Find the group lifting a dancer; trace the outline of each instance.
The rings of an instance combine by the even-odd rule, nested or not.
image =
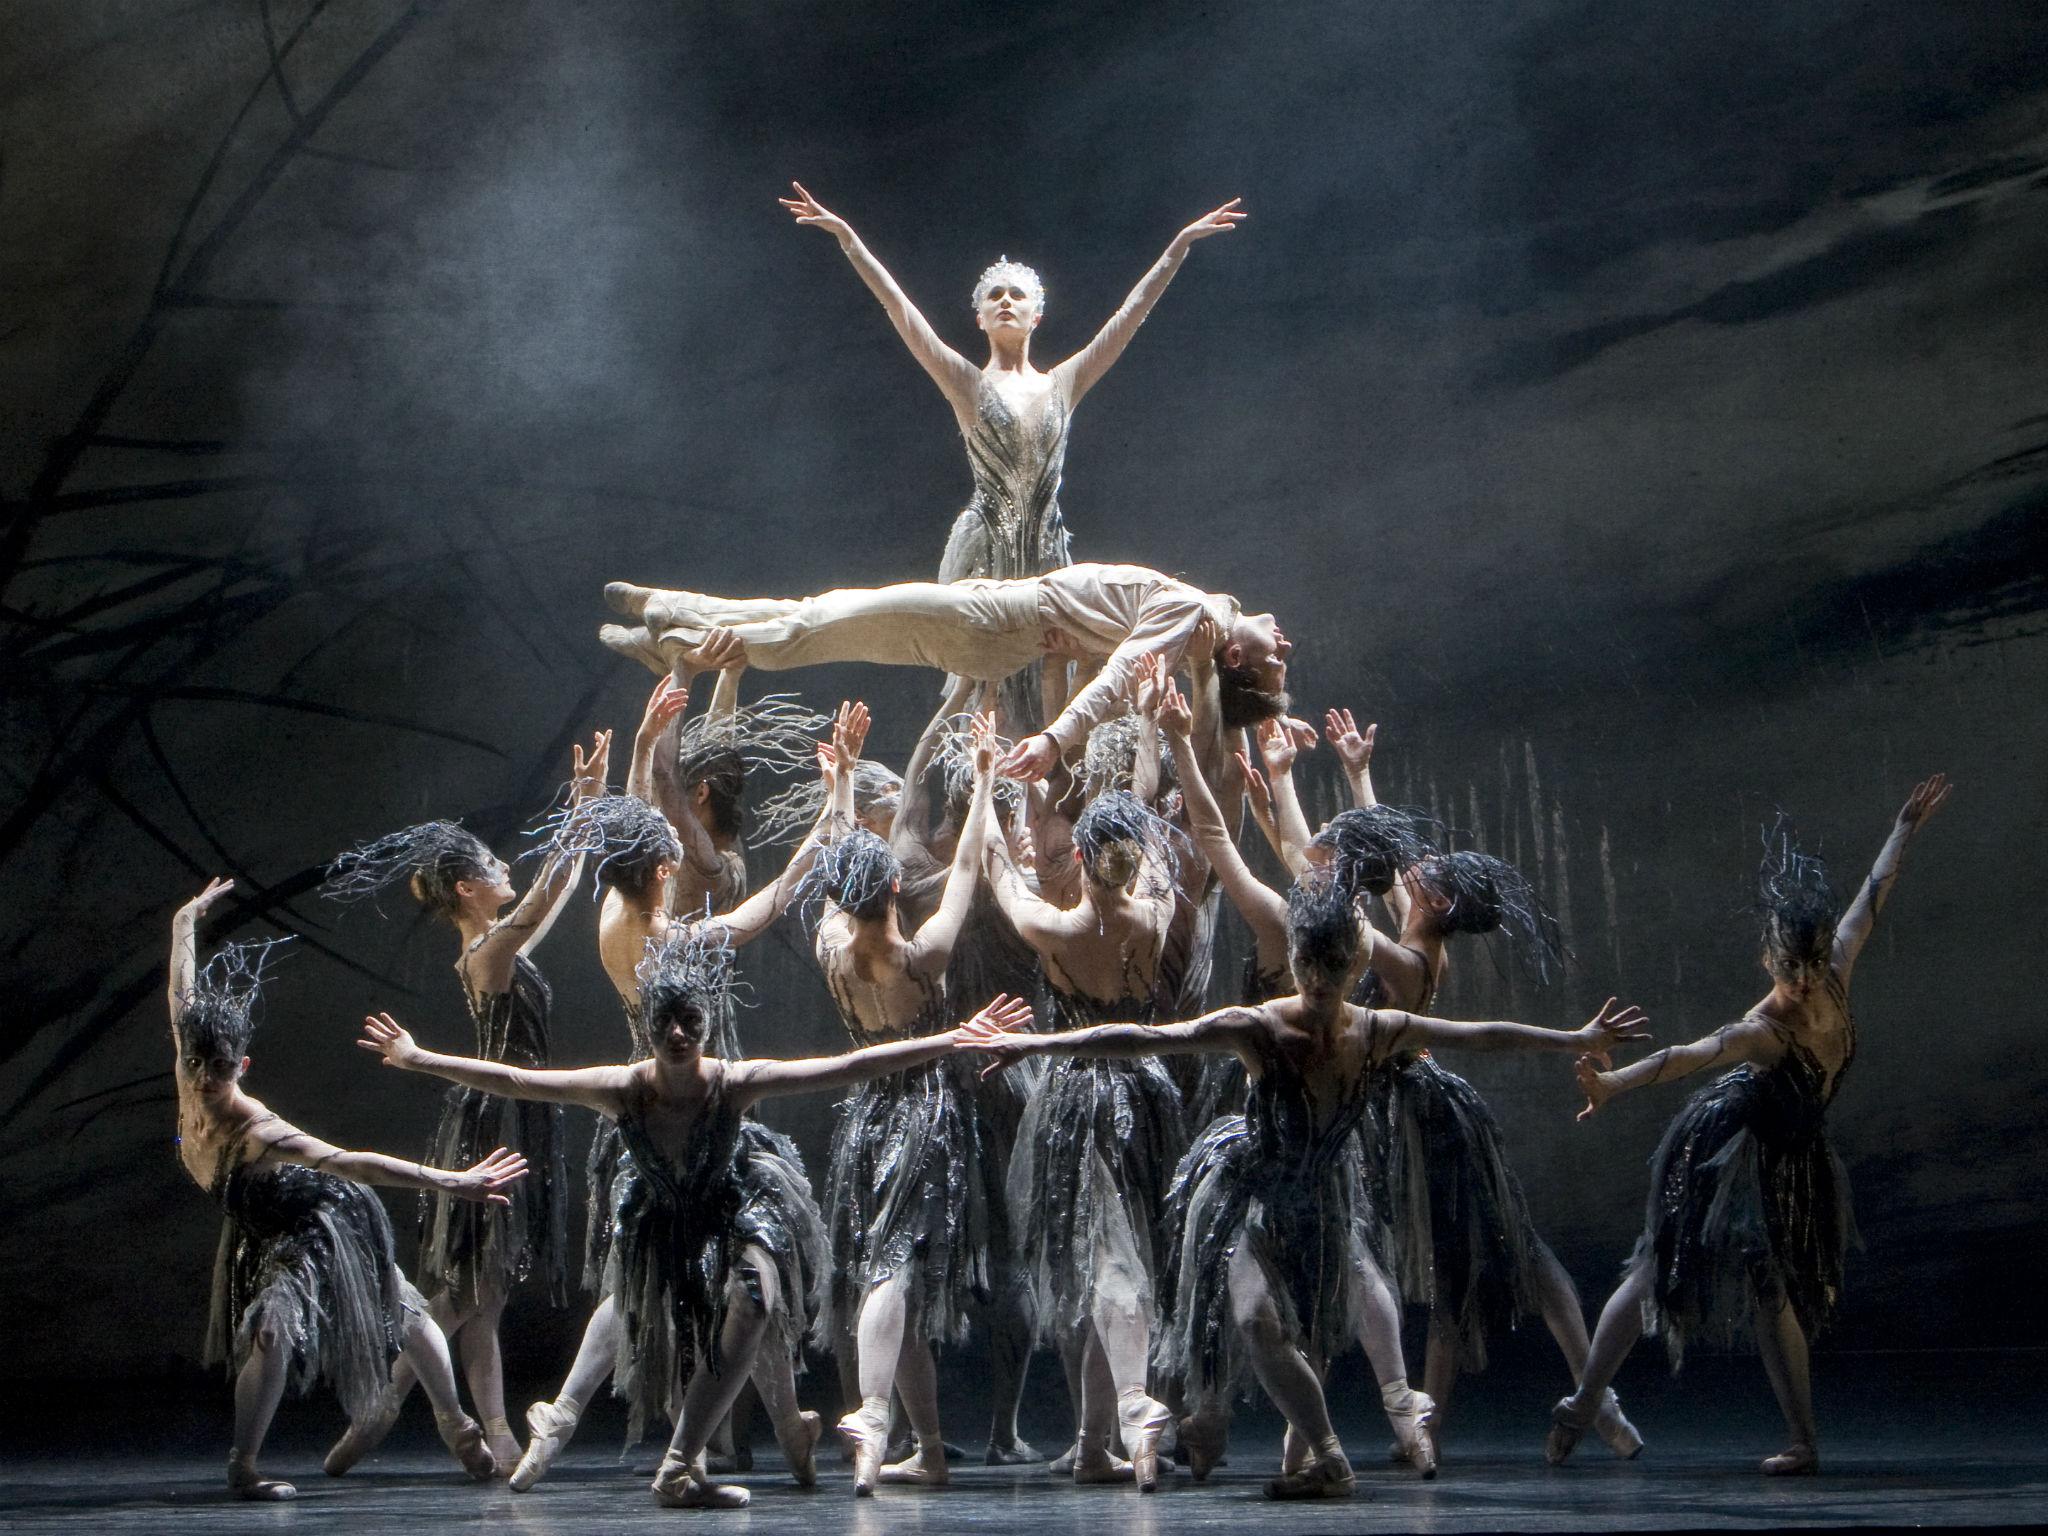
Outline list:
[[[1185,227],[1088,346],[1045,373],[1029,357],[1046,296],[1036,273],[1004,258],[973,289],[986,366],[949,348],[852,229],[797,185],[783,206],[833,237],[954,412],[975,484],[932,580],[779,600],[611,583],[602,643],[656,672],[622,791],[610,789],[610,731],[574,752],[569,793],[537,833],[535,877],[522,897],[504,860],[457,823],[432,820],[357,846],[333,861],[327,891],[350,900],[398,883],[455,929],[473,1055],[427,1048],[384,1012],[357,1042],[388,1065],[450,1084],[422,1161],[334,1148],[277,1117],[242,1086],[265,950],[231,944],[200,966],[196,928],[232,887],[219,880],[177,910],[169,971],[181,1162],[225,1208],[208,1346],[235,1374],[230,1490],[248,1500],[293,1497],[256,1459],[285,1386],[329,1379],[351,1418],[324,1465],[337,1477],[375,1448],[418,1383],[462,1469],[527,1493],[544,1479],[608,1378],[637,1439],[650,1418],[673,1428],[653,1492],[674,1507],[742,1508],[730,1416],[751,1381],[797,1485],[813,1485],[824,1416],[798,1404],[806,1348],[838,1357],[837,1439],[859,1496],[949,1482],[936,1390],[941,1355],[979,1331],[990,1350],[990,1464],[1039,1461],[1016,1424],[1033,1342],[1057,1349],[1073,1407],[1073,1438],[1049,1469],[1077,1484],[1160,1488],[1180,1456],[1198,1481],[1223,1459],[1232,1398],[1257,1385],[1287,1421],[1271,1498],[1350,1496],[1359,1480],[1329,1415],[1331,1375],[1359,1344],[1409,1475],[1436,1476],[1452,1385],[1485,1364],[1488,1334],[1539,1317],[1562,1351],[1574,1389],[1553,1408],[1544,1454],[1561,1463],[1589,1429],[1624,1459],[1643,1448],[1610,1385],[1635,1340],[1754,1337],[1791,1439],[1761,1470],[1780,1476],[1819,1468],[1807,1346],[1839,1304],[1850,1203],[1824,1118],[1856,1045],[1847,982],[1913,837],[1951,792],[1939,773],[1913,789],[1870,876],[1845,910],[1787,827],[1771,832],[1756,901],[1771,992],[1731,1026],[1617,1067],[1615,1051],[1648,1040],[1645,1015],[1612,999],[1576,1030],[1434,1017],[1457,935],[1501,932],[1539,980],[1564,966],[1558,927],[1520,871],[1373,792],[1374,728],[1332,708],[1323,723],[1355,804],[1311,827],[1290,772],[1319,735],[1288,712],[1289,640],[1273,618],[1146,566],[1075,564],[1057,496],[1073,410],[1118,358],[1195,243],[1246,218],[1236,199]],[[1645,1230],[1589,1338],[1578,1289],[1535,1225],[1498,1121],[1437,1051],[1568,1051],[1589,1118],[1614,1094],[1725,1065],[1678,1113],[1654,1157]],[[506,1415],[499,1324],[522,1282],[565,1306],[571,1245],[564,1105],[595,1111],[580,1272],[593,1309],[559,1392],[527,1409],[524,1447]],[[734,1005],[740,950],[795,910],[852,1049],[798,1061],[744,1055]],[[942,700],[902,772],[865,756],[866,707],[815,716],[783,694],[740,705],[742,674],[848,661],[935,668]],[[599,888],[598,956],[626,1017],[624,1062],[564,1069],[553,1062],[550,989],[531,957],[587,873]],[[757,1105],[844,1088],[821,1186]],[[1235,1003],[1210,1009],[1218,909],[1227,899],[1251,936]],[[364,1184],[420,1190],[416,1291],[382,1205]],[[747,852],[801,837],[775,881],[747,895]],[[1421,1384],[1412,1383],[1400,1336],[1404,1302],[1428,1315]],[[1268,885],[1239,846],[1248,815],[1292,885]],[[692,684],[710,675],[713,703],[686,721]]]

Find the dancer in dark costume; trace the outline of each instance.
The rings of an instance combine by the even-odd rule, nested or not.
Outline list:
[[[934,1345],[965,1339],[970,1303],[990,1301],[996,1277],[989,1244],[1004,1199],[1000,1164],[988,1146],[970,1071],[937,1058],[898,1074],[865,1081],[840,1105],[832,1146],[827,1203],[834,1273],[831,1324],[823,1331],[840,1352],[842,1384],[851,1376],[853,1406],[839,1422],[854,1450],[854,1492],[869,1496],[878,1480],[938,1486],[949,1481],[938,1413]],[[945,978],[979,875],[997,752],[991,719],[975,721],[973,794],[939,908],[907,939],[897,910],[902,868],[881,838],[852,824],[851,782],[837,785],[833,836],[809,883],[823,907],[813,948],[843,1021],[857,1044],[939,1034],[955,1023]],[[911,1457],[884,1467],[892,1391],[899,1391],[918,1445]]]
[[[1246,1112],[1212,1124],[1175,1179],[1175,1210],[1181,1245],[1173,1334],[1160,1353],[1202,1389],[1230,1383],[1232,1339],[1241,1339],[1253,1372],[1314,1457],[1309,1467],[1266,1484],[1273,1498],[1344,1496],[1355,1490],[1354,1474],[1329,1419],[1319,1373],[1330,1356],[1364,1334],[1370,1304],[1361,1281],[1369,1256],[1356,1148],[1370,1077],[1393,1053],[1419,1044],[1474,1049],[1610,1050],[1615,1044],[1646,1038],[1640,1013],[1608,1004],[1580,1031],[1555,1031],[1512,1023],[1459,1023],[1349,1005],[1344,999],[1363,968],[1363,951],[1349,893],[1327,878],[1299,883],[1289,906],[1290,965],[1299,994],[1254,1008],[1230,1008],[1179,1025],[1110,1024],[1044,1036],[1004,1036],[979,1023],[963,1031],[966,1046],[999,1053],[1144,1060],[1163,1052],[1226,1051],[1237,1054],[1253,1081]]]
[[[466,1206],[436,1194],[421,1197],[419,1274],[433,1315],[456,1349],[502,1476],[510,1476],[522,1453],[506,1418],[499,1325],[510,1291],[527,1278],[539,1277],[553,1305],[567,1304],[568,1213],[564,1126],[559,1107],[505,1104],[461,1086],[448,1091],[427,1160],[449,1166],[466,1164],[491,1145],[505,1144],[526,1157],[536,1174],[507,1208]],[[449,822],[432,822],[401,831],[341,855],[331,868],[324,892],[340,900],[359,899],[403,878],[420,904],[456,927],[462,945],[455,968],[469,1008],[479,1055],[531,1066],[545,1065],[549,1057],[550,989],[530,955],[550,930],[581,869],[574,857],[549,856],[523,899],[510,884],[510,869],[472,834]],[[327,1455],[326,1471],[340,1476],[383,1440],[414,1383],[409,1367],[401,1361],[386,1399],[374,1416],[354,1422]],[[609,758],[610,732],[599,732],[588,755],[573,747],[570,796],[576,802],[603,791]]]
[[[641,1008],[638,968],[651,946],[659,948],[692,925],[669,915],[667,895],[683,858],[680,840],[665,816],[634,794],[595,796],[567,809],[552,832],[553,852],[594,859],[595,879],[604,892],[599,915],[599,956],[624,1008],[632,1062],[653,1054]],[[613,1371],[621,1328],[616,1301],[605,1285],[619,1182],[634,1177],[617,1124],[600,1120],[588,1157],[583,1286],[598,1298],[565,1381],[555,1398],[530,1404],[525,1417],[532,1437],[509,1485],[522,1493],[539,1481],[572,1438],[585,1408]],[[819,1416],[797,1409],[791,1354],[779,1332],[770,1331],[752,1375],[797,1480],[807,1486],[814,1480],[811,1451],[819,1430]],[[776,883],[716,917],[698,917],[736,949],[765,933],[786,907],[816,853],[825,824],[821,816]],[[669,718],[683,709],[688,694],[663,680],[650,699],[636,738],[630,782],[644,782],[643,762]],[[735,1059],[740,1055],[730,998],[712,1027],[713,1054]],[[763,1155],[790,1160],[795,1154],[769,1129],[751,1121],[744,1131],[746,1148],[767,1137]],[[818,747],[820,771],[829,785],[848,756]],[[854,706],[842,706],[834,745],[838,745]],[[813,1273],[822,1278],[822,1266],[813,1257]]]
[[[1807,1475],[1820,1469],[1807,1353],[1811,1337],[1830,1322],[1839,1299],[1844,1255],[1853,1227],[1846,1176],[1826,1137],[1825,1116],[1857,1044],[1847,995],[1852,969],[1899,872],[1906,844],[1949,797],[1950,784],[1938,773],[1914,788],[1862,888],[1841,916],[1819,860],[1802,855],[1783,831],[1769,839],[1758,890],[1763,962],[1773,987],[1742,1019],[1690,1044],[1659,1051],[1617,1071],[1594,1055],[1578,1062],[1586,1119],[1617,1093],[1734,1063],[1733,1069],[1692,1096],[1673,1120],[1652,1157],[1646,1228],[1601,1316],[1577,1390],[1556,1405],[1546,1451],[1553,1465],[1568,1457],[1621,1364],[1643,1331],[1663,1332],[1675,1369],[1693,1339],[1729,1340],[1752,1332],[1792,1442],[1760,1463],[1765,1475]]]
[[[619,1123],[635,1175],[619,1193],[609,1276],[624,1320],[617,1383],[641,1415],[666,1412],[677,1427],[652,1487],[660,1504],[677,1507],[738,1508],[750,1501],[744,1486],[711,1483],[701,1461],[705,1443],[746,1379],[767,1330],[793,1328],[792,1309],[807,1283],[794,1182],[745,1150],[746,1110],[770,1096],[827,1091],[929,1061],[954,1049],[958,1032],[894,1042],[827,1059],[729,1061],[706,1056],[703,1048],[728,978],[729,953],[699,932],[675,939],[648,959],[642,1006],[655,1055],[639,1063],[568,1070],[541,1070],[423,1052],[389,1015],[368,1019],[361,1044],[394,1065],[520,1100],[583,1105]],[[999,1027],[1018,1021],[1024,1010],[999,998],[982,1015]]]
[[[1185,1143],[1180,1094],[1155,1060],[1092,1061],[1056,1060],[1026,1110],[1010,1174],[1010,1202],[1021,1251],[1037,1291],[1038,1315],[1060,1349],[1078,1414],[1074,1481],[1103,1482],[1133,1474],[1142,1490],[1156,1489],[1160,1474],[1159,1443],[1171,1416],[1147,1391],[1147,1358],[1154,1314],[1161,1204],[1171,1169]],[[1003,909],[1044,965],[1056,1020],[1068,1028],[1112,1018],[1152,1019],[1171,984],[1160,963],[1174,909],[1173,831],[1126,793],[1096,799],[1075,825],[1075,842],[1086,880],[1082,900],[1069,911],[1050,906],[1032,892],[999,843],[991,843],[993,885]],[[1111,1430],[1119,1429],[1133,1467],[1129,1474],[1114,1465]]]
[[[271,1421],[288,1385],[303,1393],[325,1376],[353,1418],[372,1414],[386,1391],[393,1360],[403,1353],[425,1384],[443,1440],[472,1477],[489,1479],[496,1466],[481,1429],[460,1407],[445,1338],[396,1264],[393,1233],[383,1205],[363,1184],[437,1191],[471,1201],[501,1204],[526,1171],[525,1159],[500,1148],[461,1172],[332,1146],[284,1121],[242,1088],[261,977],[261,949],[228,945],[202,971],[197,964],[197,924],[234,886],[222,878],[182,906],[173,919],[168,992],[178,1106],[177,1154],[186,1171],[224,1210],[205,1354],[207,1363],[224,1360],[235,1383],[235,1426],[227,1473],[229,1489],[242,1500],[283,1500],[297,1496],[293,1483],[263,1476],[256,1464]]]
[[[799,222],[831,233],[860,277],[883,306],[902,341],[944,395],[965,443],[974,489],[967,507],[956,518],[940,563],[938,579],[1029,577],[1069,562],[1072,546],[1057,502],[1073,410],[1120,356],[1172,280],[1193,242],[1235,228],[1246,216],[1234,199],[1180,231],[1124,303],[1085,347],[1044,374],[1030,360],[1031,339],[1044,315],[1045,291],[1036,271],[1004,258],[988,268],[975,285],[971,304],[989,347],[988,362],[979,369],[945,343],[847,223],[792,182],[794,195],[780,200]],[[1005,689],[1006,728],[1019,735],[1038,728],[1058,713],[1020,689]]]

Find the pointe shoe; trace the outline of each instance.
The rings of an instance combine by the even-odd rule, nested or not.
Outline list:
[[[1315,1453],[1307,1441],[1290,1424],[1284,1432],[1281,1459],[1281,1476],[1286,1477],[1304,1471],[1316,1461]]]
[[[696,1464],[686,1463],[671,1450],[665,1457],[651,1485],[657,1503],[670,1508],[736,1509],[748,1507],[751,1493],[742,1485],[711,1483],[703,1470],[701,1456]]]
[[[1023,1465],[1046,1461],[1045,1456],[1020,1437],[1014,1439],[1007,1445],[1000,1445],[992,1438],[987,1447],[984,1456],[984,1464],[992,1466]]]
[[[287,1481],[262,1477],[250,1459],[231,1452],[228,1464],[227,1479],[229,1488],[236,1498],[247,1501],[282,1501],[296,1499],[297,1491],[296,1486]]]
[[[1088,1486],[1133,1482],[1135,1476],[1134,1463],[1117,1455],[1106,1442],[1091,1441],[1085,1436],[1078,1440],[1070,1455],[1071,1462],[1070,1475],[1075,1485]]]
[[[1140,1492],[1149,1493],[1156,1491],[1161,1475],[1160,1441],[1172,1420],[1170,1410],[1142,1390],[1134,1388],[1119,1395],[1117,1408],[1120,1433]]]
[[[566,1448],[580,1421],[580,1415],[571,1414],[552,1401],[539,1401],[530,1405],[525,1414],[531,1438],[508,1482],[512,1492],[523,1493],[539,1482],[549,1471],[555,1458]]]
[[[605,603],[614,611],[637,619],[642,617],[648,601],[653,594],[653,589],[621,581],[606,583],[604,591]]]
[[[1382,1401],[1405,1461],[1414,1466],[1422,1480],[1434,1480],[1438,1470],[1438,1455],[1431,1424],[1435,1409],[1434,1401],[1427,1395],[1403,1384],[1382,1389]]]
[[[797,1415],[796,1425],[786,1432],[778,1430],[777,1437],[794,1481],[802,1488],[816,1487],[816,1448],[822,1436],[822,1421],[817,1411],[805,1410]]]
[[[1595,1415],[1585,1413],[1574,1406],[1573,1398],[1569,1396],[1560,1400],[1552,1409],[1551,1426],[1546,1437],[1545,1459],[1552,1466],[1562,1465],[1570,1455],[1587,1428],[1592,1427]]]
[[[403,1403],[403,1397],[395,1397],[388,1389],[372,1414],[359,1421],[354,1421],[329,1450],[323,1462],[323,1470],[329,1477],[343,1476],[380,1444],[396,1421]]]
[[[522,1451],[506,1419],[501,1417],[484,1422],[484,1435],[496,1464],[494,1475],[507,1478],[523,1458]]]
[[[1626,1460],[1632,1459],[1640,1453],[1644,1444],[1641,1435],[1622,1412],[1616,1395],[1611,1388],[1604,1393],[1601,1405],[1595,1416],[1593,1426],[1596,1432],[1616,1457]]]
[[[1785,1450],[1764,1459],[1759,1466],[1764,1475],[1773,1477],[1815,1475],[1819,1470],[1819,1460],[1816,1446],[1804,1443],[1797,1443]]]
[[[1222,1425],[1193,1415],[1180,1420],[1178,1427],[1178,1444],[1186,1454],[1190,1474],[1196,1482],[1205,1481],[1212,1469],[1226,1464],[1227,1435]]]
[[[890,1415],[889,1402],[887,1396],[874,1396],[864,1400],[860,1408],[842,1417],[838,1427],[853,1445],[854,1491],[857,1498],[873,1495],[886,1450]]]
[[[910,1455],[880,1468],[878,1475],[881,1482],[937,1487],[947,1486],[949,1479],[945,1444],[941,1442],[928,1446],[921,1442]]]
[[[497,1462],[485,1439],[482,1427],[465,1413],[458,1412],[445,1417],[436,1414],[437,1430],[443,1442],[474,1481],[487,1481],[497,1474]]]
[[[1290,1500],[1352,1497],[1356,1491],[1356,1477],[1340,1446],[1333,1445],[1312,1451],[1313,1459],[1303,1470],[1284,1474],[1267,1482],[1264,1487],[1265,1497],[1275,1500]]]

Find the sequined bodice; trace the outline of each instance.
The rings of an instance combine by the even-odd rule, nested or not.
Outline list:
[[[617,1123],[625,1149],[664,1204],[680,1210],[738,1203],[737,1187],[732,1173],[743,1122],[721,1072],[712,1082],[686,1146],[673,1151],[657,1140],[646,1114],[646,1103],[629,1098]]]
[[[985,374],[977,382],[974,416],[963,433],[975,489],[969,510],[979,514],[987,528],[989,569],[965,573],[996,578],[1027,577],[1065,561],[1065,537],[1057,506],[1071,417],[1063,380],[1053,376],[1041,396],[1015,406]]]
[[[475,1028],[477,1058],[526,1066],[546,1066],[549,1058],[549,1015],[552,992],[535,964],[524,955],[517,955],[514,960],[509,986],[505,992],[482,994],[470,993],[467,999]]]
[[[1317,1106],[1306,1077],[1290,1055],[1270,1046],[1261,1052],[1261,1071],[1248,1085],[1245,1112],[1246,1129],[1255,1147],[1264,1183],[1297,1183],[1310,1188],[1330,1170],[1367,1114],[1373,1069],[1362,1070],[1344,1085],[1335,1105]]]

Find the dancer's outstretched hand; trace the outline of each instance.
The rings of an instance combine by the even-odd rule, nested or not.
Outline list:
[[[526,1176],[530,1170],[524,1156],[501,1147],[468,1169],[455,1173],[449,1192],[460,1198],[483,1203],[510,1205],[509,1196],[502,1192]]]
[[[1915,833],[1948,800],[1952,787],[1943,773],[1938,773],[1916,786],[1897,818],[1898,824]]]
[[[1377,723],[1370,724],[1360,733],[1350,709],[1329,709],[1325,718],[1325,735],[1335,751],[1344,770],[1349,774],[1355,775],[1369,770],[1376,738]]]
[[[1175,681],[1169,678],[1158,706],[1157,717],[1159,726],[1171,737],[1177,740],[1186,740],[1192,732],[1192,709]]]
[[[1576,1033],[1589,1053],[1596,1055],[1607,1055],[1617,1044],[1647,1041],[1652,1038],[1647,1029],[1648,1017],[1633,1005],[1617,1008],[1617,999],[1610,997],[1591,1020]]]
[[[195,924],[215,905],[226,897],[234,889],[234,880],[226,877],[216,877],[210,881],[203,891],[182,905],[179,916],[188,916]]]
[[[578,800],[603,795],[607,786],[610,750],[612,735],[610,730],[595,732],[588,756],[579,745],[572,744],[572,795]]]
[[[358,1047],[380,1054],[387,1066],[408,1069],[415,1068],[425,1054],[416,1044],[412,1036],[388,1013],[365,1017],[363,1037],[357,1041]]]
[[[1001,1069],[1028,1052],[1031,1042],[1037,1038],[1030,1030],[1034,1015],[1029,1001],[1001,994],[955,1031],[957,1048],[987,1053],[996,1057],[983,1071],[984,1076]]]
[[[1579,1122],[1588,1119],[1613,1096],[1615,1090],[1606,1069],[1610,1063],[1610,1059],[1605,1053],[1581,1055],[1575,1062],[1576,1080],[1587,1101],[1576,1117]]]
[[[1254,766],[1246,753],[1241,751],[1234,754],[1242,774],[1245,794],[1255,818],[1262,821],[1270,821],[1272,814],[1272,799],[1270,787],[1261,771]]]
[[[650,739],[681,713],[688,705],[690,694],[687,684],[677,679],[671,674],[659,679],[645,707],[639,733],[643,739]]]
[[[1039,733],[1019,740],[1003,759],[997,771],[1003,776],[1025,782],[1033,782],[1042,778],[1058,763],[1060,755],[1058,745],[1049,735]]]
[[[861,701],[845,701],[838,707],[832,729],[832,748],[838,770],[849,775],[857,767],[871,723],[867,707]]]
[[[682,654],[684,663],[692,674],[726,670],[747,665],[747,654],[744,641],[731,628],[717,627],[710,630],[697,646],[685,649]]]
[[[781,204],[793,214],[797,223],[822,228],[843,242],[853,238],[853,231],[847,221],[823,207],[798,182],[792,181],[791,185],[796,196],[777,199]]]
[[[977,778],[992,776],[1001,752],[1002,742],[997,733],[995,717],[992,712],[975,713],[970,720],[973,766]]]
[[[1242,198],[1233,198],[1227,203],[1196,220],[1181,230],[1175,238],[1175,244],[1184,249],[1195,241],[1220,233],[1228,232],[1248,217],[1248,211],[1241,209]]]

